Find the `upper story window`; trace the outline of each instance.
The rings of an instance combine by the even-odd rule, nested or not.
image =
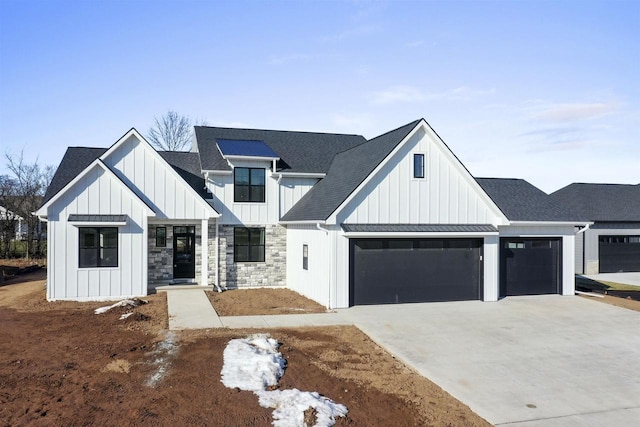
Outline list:
[[[250,168],[236,167],[234,170],[234,202],[265,202],[265,168]]]
[[[79,227],[79,268],[98,267],[118,267],[118,231],[117,227]]]
[[[414,154],[413,157],[413,177],[416,178],[425,178],[425,155],[423,154]]]

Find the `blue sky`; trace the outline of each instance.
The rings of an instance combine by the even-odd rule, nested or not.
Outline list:
[[[640,183],[640,1],[286,1],[246,1],[224,2],[191,1],[0,1],[0,152],[24,150],[27,160],[57,165],[67,146],[109,146],[132,126],[146,134],[154,119],[170,109],[216,126],[233,126],[362,134],[369,139],[423,116],[476,177],[522,177],[549,193],[572,182]],[[0,173],[7,173],[2,160]]]

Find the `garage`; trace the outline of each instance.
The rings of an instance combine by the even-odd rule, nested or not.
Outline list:
[[[631,272],[640,271],[640,236],[601,236],[599,238],[599,273]]]
[[[502,238],[500,252],[500,296],[553,294],[561,293],[561,240],[557,238]]]
[[[482,239],[411,239],[407,238],[389,239],[350,239],[350,305],[382,304],[474,300],[482,299]]]

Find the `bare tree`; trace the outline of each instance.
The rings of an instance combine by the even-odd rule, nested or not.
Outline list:
[[[33,213],[39,208],[43,197],[56,169],[51,166],[41,166],[37,160],[31,164],[25,162],[22,150],[19,155],[15,156],[8,153],[4,154],[7,160],[7,168],[14,174],[14,193],[9,204],[13,209],[11,210],[21,216],[27,225],[27,234],[26,238],[27,248],[27,257],[32,256],[42,256],[42,248],[41,244],[44,232],[39,220]]]
[[[0,241],[1,251],[0,255],[4,258],[9,258],[11,241],[15,239],[16,235],[16,228],[19,223],[18,218],[18,214],[12,210],[15,198],[16,184],[14,180],[9,175],[0,175]]]
[[[154,126],[150,129],[147,136],[151,144],[155,146],[157,149],[169,151],[178,151],[187,149],[192,140],[193,132],[193,127],[192,120],[186,116],[180,115],[174,111],[170,110],[166,114],[159,119],[154,117],[155,122]]]

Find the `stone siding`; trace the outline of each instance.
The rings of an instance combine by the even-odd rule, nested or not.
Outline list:
[[[219,266],[220,280],[219,284],[223,287],[229,288],[271,286],[286,286],[286,228],[279,225],[264,225],[265,231],[265,262],[234,262],[234,226],[223,225],[219,229],[219,252],[221,261]]]
[[[185,225],[195,226],[195,281],[199,283],[201,279],[202,267],[202,227],[200,222],[196,224],[150,224],[148,235],[148,279],[149,283],[167,282],[173,280],[173,227]],[[208,261],[209,267],[209,280],[210,284],[215,282],[216,261],[215,252],[215,231],[216,225],[214,220],[210,220],[208,229],[209,237],[208,253],[209,257]],[[159,227],[166,227],[166,247],[156,247],[156,229]]]

